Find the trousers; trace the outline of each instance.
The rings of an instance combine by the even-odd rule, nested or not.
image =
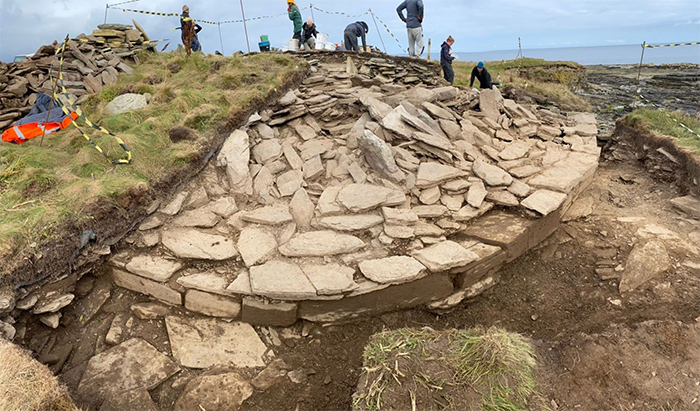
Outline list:
[[[451,64],[446,63],[442,63],[441,66],[443,70],[444,75],[444,79],[450,83],[450,85],[453,85],[455,75],[454,70]]]
[[[423,53],[424,49],[424,45],[423,28],[418,26],[417,28],[407,28],[409,48],[409,57],[421,57]]]
[[[354,33],[346,31],[344,34],[345,49],[350,51],[354,51],[359,52],[358,38],[356,37]]]

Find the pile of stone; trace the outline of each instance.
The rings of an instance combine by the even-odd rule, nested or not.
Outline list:
[[[247,126],[230,134],[218,156],[218,161],[140,224],[140,231],[129,239],[135,248],[112,258],[116,284],[205,315],[239,319],[257,325],[289,325],[300,319],[323,322],[344,320],[424,304],[435,310],[446,310],[498,283],[497,269],[539,243],[556,229],[563,213],[592,178],[598,162],[595,118],[589,114],[562,115],[502,98],[498,90],[486,90],[479,93],[448,87],[405,86],[388,80],[369,85],[365,79],[349,73],[345,64],[319,65],[302,86],[284,96],[275,106],[250,117]],[[461,109],[466,104],[479,110]]]
[[[101,92],[104,86],[116,83],[120,72],[129,73],[133,71],[129,64],[138,63],[136,52],[142,49],[153,49],[151,44],[141,44],[149,38],[142,29],[136,30],[131,26],[112,24],[102,25],[90,35],[81,34],[75,38],[96,41],[105,41],[106,43],[89,43],[69,42],[66,49],[63,70],[64,82],[72,101],[82,102],[91,94]],[[25,116],[31,109],[39,92],[51,95],[54,86],[49,75],[50,69],[55,81],[58,74],[59,60],[54,54],[61,43],[55,41],[53,44],[40,47],[31,57],[16,63],[0,63],[0,133],[8,128],[17,120]]]

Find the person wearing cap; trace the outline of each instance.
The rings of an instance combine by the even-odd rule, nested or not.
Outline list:
[[[420,57],[424,50],[424,41],[422,25],[424,14],[424,6],[422,0],[406,0],[399,5],[396,10],[401,20],[405,23],[407,28],[409,48],[408,51],[410,57]],[[406,16],[404,16],[403,10],[406,10]]]
[[[451,47],[454,43],[454,40],[452,36],[448,36],[445,42],[441,45],[440,63],[444,74],[444,79],[450,83],[451,86],[454,82],[454,78],[455,74],[452,65],[453,61],[457,58],[452,53]]]
[[[300,44],[301,46],[302,23],[302,16],[299,8],[295,3],[294,5],[294,0],[287,0],[288,8],[288,16],[291,21],[293,21],[293,25],[294,33],[292,38],[295,39],[300,40]]]
[[[201,50],[201,45],[198,39],[197,33],[201,32],[202,27],[191,19],[189,13],[189,8],[187,5],[183,5],[181,19],[180,18],[181,39],[188,55],[190,55],[192,50],[196,52]]]
[[[493,82],[490,74],[484,66],[484,62],[478,62],[477,66],[474,67],[471,74],[471,78],[469,87],[473,87],[474,82],[475,78],[479,80],[481,89],[490,89],[494,85],[498,85],[501,83]]]
[[[304,49],[313,50],[315,47],[315,37],[317,37],[318,33],[316,26],[313,21],[313,17],[308,17],[307,21],[306,21],[302,27],[302,33],[300,45],[300,49]]]
[[[346,50],[359,52],[358,37],[361,37],[363,46],[362,51],[366,50],[366,35],[369,30],[368,24],[363,21],[357,21],[359,22],[352,23],[346,27],[344,32],[345,48]]]

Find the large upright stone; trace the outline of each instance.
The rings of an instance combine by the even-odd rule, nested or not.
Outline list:
[[[237,246],[243,260],[246,266],[250,267],[265,261],[273,256],[277,248],[277,242],[274,235],[261,228],[250,226],[245,228],[241,231]]]
[[[181,258],[185,258],[209,260],[226,260],[235,257],[238,253],[231,239],[223,236],[204,233],[200,231],[192,229],[175,229],[163,232],[162,242],[164,246],[171,250],[177,256]]]
[[[503,104],[503,97],[498,89],[485,89],[480,91],[479,97],[480,99],[479,104],[481,112],[488,118],[494,121],[497,121],[500,115],[500,108]]]
[[[333,231],[313,231],[305,233],[298,234],[285,244],[279,247],[280,254],[290,257],[319,257],[350,253],[360,250],[365,246],[365,242],[355,236],[344,234],[340,234]]]
[[[90,404],[99,404],[102,399],[120,395],[124,392],[139,388],[152,389],[180,370],[178,366],[150,344],[140,339],[134,338],[94,356],[89,361],[78,387],[78,393],[83,400]]]
[[[490,186],[507,186],[511,184],[513,180],[512,176],[499,167],[487,163],[482,160],[478,159],[473,163],[473,172],[487,184]]]
[[[299,230],[304,231],[308,230],[314,215],[315,206],[309,197],[305,189],[301,188],[294,195],[289,205],[289,211],[293,218]]]
[[[443,241],[430,247],[417,251],[412,254],[416,259],[434,273],[446,271],[451,269],[464,266],[478,259],[478,255],[471,251],[452,241]]]
[[[453,167],[434,162],[425,162],[420,164],[417,176],[416,187],[421,188],[428,188],[436,186],[442,183],[461,176],[466,175],[463,171]]]
[[[402,191],[380,186],[364,184],[351,184],[341,189],[337,197],[337,201],[350,211],[355,213],[367,211],[382,206],[394,206],[403,204],[406,200],[406,196]]]
[[[361,142],[361,146],[367,163],[377,172],[384,177],[396,183],[403,181],[405,177],[404,173],[397,166],[390,147],[381,139],[369,130],[365,130]]]
[[[642,244],[637,244],[630,253],[628,257],[619,287],[620,292],[625,292],[633,290],[642,285],[660,273],[669,269],[673,266],[663,242],[656,240],[652,240]]]
[[[363,275],[373,281],[384,284],[400,284],[416,280],[426,275],[426,267],[411,256],[393,256],[387,258],[371,260],[366,260],[359,263],[359,268]]]
[[[216,366],[227,367],[263,367],[265,364],[262,357],[268,349],[250,324],[238,322],[227,322],[220,320],[208,319],[183,318],[169,315],[165,320],[171,347],[173,355],[181,365],[190,368],[204,369]]]
[[[224,144],[218,156],[218,162],[220,166],[225,166],[227,175],[233,192],[238,194],[253,195],[253,183],[249,168],[250,157],[249,138],[248,134],[242,130],[235,130],[228,138]]]
[[[255,295],[262,296],[273,299],[288,301],[301,300],[313,298],[317,295],[316,290],[302,270],[297,264],[284,260],[272,260],[262,265],[256,266],[250,268],[250,280],[252,291]]]
[[[173,274],[179,270],[182,266],[181,262],[166,259],[158,256],[144,255],[134,257],[126,266],[126,269],[133,273],[155,281],[162,282],[168,281]]]

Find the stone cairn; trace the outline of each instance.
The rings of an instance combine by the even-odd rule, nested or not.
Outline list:
[[[102,41],[107,43],[82,43],[72,41],[67,45],[63,67],[64,82],[72,101],[76,101],[80,104],[91,94],[101,92],[104,86],[115,84],[120,72],[130,73],[134,71],[127,63],[138,63],[137,50],[154,49],[152,44],[139,44],[149,39],[145,33],[130,26],[114,24],[99,25],[90,35],[81,34],[75,38],[95,41]],[[9,64],[0,62],[0,133],[8,128],[17,120],[25,116],[35,103],[38,91],[51,96],[53,86],[49,74],[50,68],[55,82],[58,72],[60,59],[54,55],[60,44],[55,40],[53,44],[43,46],[32,56],[19,62]],[[123,42],[116,47],[115,42]],[[137,44],[126,44],[133,41]]]
[[[593,114],[563,115],[503,98],[498,90],[468,91],[453,87],[429,88],[389,73],[398,71],[390,60],[373,59],[356,73],[347,64],[322,64],[312,67],[312,74],[269,109],[251,116],[246,126],[230,134],[215,162],[165,205],[152,207],[152,213],[129,240],[135,249],[117,254],[111,260],[116,284],[204,315],[237,319],[256,325],[287,326],[301,319],[317,322],[335,322],[418,305],[437,311],[446,310],[498,283],[498,268],[536,245],[556,229],[563,212],[590,182],[598,165],[597,128]]]

